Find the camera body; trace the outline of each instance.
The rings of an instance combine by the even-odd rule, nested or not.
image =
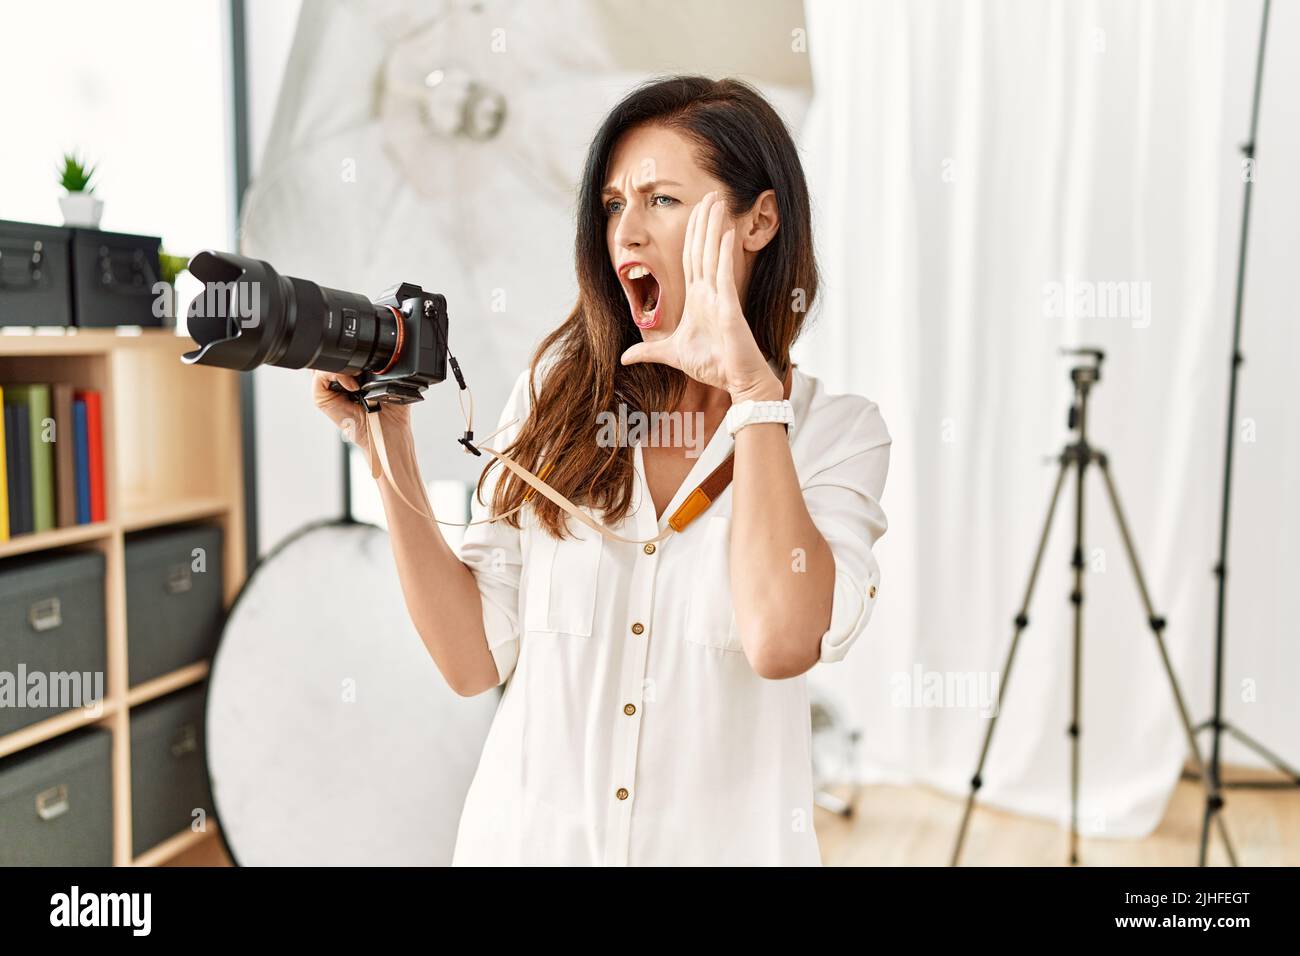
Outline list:
[[[448,319],[445,297],[440,294],[426,292],[417,284],[402,282],[385,291],[373,304],[378,308],[387,308],[396,312],[394,330],[400,344],[395,350],[391,365],[380,371],[362,370],[356,374],[361,398],[372,408],[376,402],[394,402],[406,404],[421,400],[423,389],[446,380],[448,341]],[[353,310],[344,309],[340,317],[343,325],[339,336],[355,335],[358,317]]]

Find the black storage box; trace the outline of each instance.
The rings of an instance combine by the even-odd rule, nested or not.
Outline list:
[[[73,324],[70,260],[71,230],[59,227],[0,220],[0,326],[69,326]]]
[[[186,525],[127,535],[125,546],[129,683],[131,687],[213,655],[223,618],[222,593],[223,564],[221,527],[213,525]],[[196,570],[195,549],[202,549],[203,571]]]
[[[89,707],[94,699],[102,700],[106,687],[105,558],[99,550],[17,557],[0,560],[0,675],[0,729],[0,736],[76,707]],[[43,696],[30,678],[37,674],[45,689]],[[48,706],[32,706],[39,701]]]
[[[160,238],[107,232],[93,229],[72,229],[73,311],[76,325],[82,327],[107,327],[123,325],[162,327],[165,301],[160,300],[154,287],[160,280]]]
[[[133,856],[138,856],[180,832],[199,827],[209,830],[215,819],[207,773],[204,739],[204,715],[206,686],[204,682],[130,709]]]
[[[95,726],[73,731],[0,760],[0,866],[112,866],[112,824],[111,733]]]

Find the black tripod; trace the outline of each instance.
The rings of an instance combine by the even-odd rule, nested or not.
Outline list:
[[[1058,458],[1060,466],[1021,608],[1014,620],[1015,630],[1002,672],[997,711],[989,722],[951,861],[952,866],[957,866],[977,793],[982,783],[982,774],[1007,687],[1019,640],[1029,621],[1028,611],[1060,494],[1068,471],[1073,467],[1077,473],[1074,515],[1074,541],[1072,553],[1073,587],[1070,598],[1073,608],[1072,712],[1067,732],[1071,739],[1071,814],[1069,863],[1077,864],[1079,765],[1081,650],[1084,592],[1083,528],[1084,524],[1084,481],[1087,467],[1094,463],[1099,467],[1165,672],[1168,678],[1194,764],[1200,773],[1201,765],[1192,724],[1169,659],[1163,637],[1166,620],[1155,613],[1112,480],[1106,455],[1087,443],[1087,407],[1091,389],[1100,379],[1100,367],[1105,354],[1097,349],[1080,348],[1061,352],[1092,357],[1093,361],[1070,370],[1075,392],[1068,415],[1068,427],[1077,433],[1076,440],[1066,445]],[[1218,828],[1230,858],[1236,861],[1221,817]],[[1215,787],[1214,779],[1201,773],[1207,789]],[[1211,791],[1210,799],[1218,800],[1217,793]]]
[[[1240,350],[1244,280],[1252,185],[1254,177],[1252,169],[1245,179],[1235,300],[1225,455],[1218,560],[1213,572],[1217,578],[1214,703],[1213,716],[1197,728],[1197,732],[1213,729],[1211,753],[1207,770],[1208,782],[1200,848],[1200,863],[1206,863],[1210,823],[1223,809],[1223,800],[1219,796],[1221,736],[1224,730],[1255,751],[1288,776],[1290,780],[1227,782],[1222,787],[1288,788],[1300,786],[1300,773],[1262,745],[1227,723],[1222,714],[1228,535],[1230,494],[1234,445],[1236,440],[1236,402],[1239,367],[1244,360]],[[1269,14],[1269,0],[1264,1],[1248,141],[1241,148],[1242,155],[1250,162],[1254,160],[1266,38]]]

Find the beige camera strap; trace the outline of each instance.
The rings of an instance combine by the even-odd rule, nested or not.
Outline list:
[[[626,544],[646,545],[680,532],[711,505],[731,482],[734,458],[731,453],[705,477],[668,520],[668,527],[651,538],[624,537],[600,524],[544,481],[506,455],[485,445],[476,445],[477,449],[492,456],[517,475],[521,481],[552,501],[582,523],[612,541],[622,541]],[[370,477],[385,476],[394,492],[411,510],[433,522],[465,528],[472,524],[496,522],[521,509],[532,495],[503,514],[477,522],[444,522],[428,510],[413,505],[394,478],[383,436],[383,424],[376,411],[367,411],[365,418],[370,450]],[[374,425],[369,425],[373,415]]]
[[[436,523],[459,527],[501,520],[524,507],[537,491],[578,520],[610,540],[635,544],[659,542],[672,533],[680,533],[719,497],[733,478],[734,450],[690,493],[669,519],[668,527],[651,539],[635,539],[621,536],[598,523],[551,486],[499,451],[480,444],[473,445],[479,450],[495,457],[531,488],[520,505],[496,517],[477,522],[446,522],[436,518],[432,511],[418,507],[405,496],[391,471],[378,407],[372,409],[362,402],[367,432],[371,475],[377,480],[382,473],[400,499],[413,510]],[[515,418],[483,439],[487,440],[518,422]],[[472,395],[471,412],[466,415],[467,435],[472,435]],[[786,384],[785,397],[789,397],[790,387]],[[547,465],[542,471],[548,475],[551,466]],[[464,442],[467,452],[472,453],[469,443]]]

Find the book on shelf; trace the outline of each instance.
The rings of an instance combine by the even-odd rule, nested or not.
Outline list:
[[[8,457],[7,448],[8,441],[6,423],[7,411],[0,418],[0,542],[8,540],[10,534],[9,521],[8,469],[7,464]],[[4,412],[3,395],[3,386],[0,384],[0,412]]]
[[[91,519],[88,461],[88,448],[86,406],[83,399],[77,397],[74,401],[75,468],[76,506],[76,518],[78,524],[90,523]]]
[[[103,462],[102,410],[100,391],[61,383],[0,383],[0,397],[4,408],[0,457],[5,479],[0,484],[0,542],[18,535],[106,520]]]
[[[32,530],[32,515],[30,503],[30,454],[28,438],[28,417],[26,407],[10,399],[11,393],[7,388],[4,403],[6,430],[7,460],[7,478],[6,485],[9,498],[9,536],[26,533]]]
[[[23,511],[19,476],[21,472],[20,456],[18,447],[19,435],[17,420],[20,410],[9,402],[3,402],[4,443],[6,451],[6,468],[4,488],[6,521],[3,531],[5,539],[22,531]]]
[[[67,439],[54,443],[56,519],[57,527],[66,527],[78,524],[76,505],[75,460],[75,425],[73,419],[74,388],[70,383],[54,383],[52,387],[53,403],[53,415],[57,434]]]
[[[99,390],[77,389],[74,393],[75,398],[84,401],[86,407],[87,431],[87,441],[91,521],[96,522],[106,520],[105,492],[103,478],[103,461],[101,419],[101,403]]]

